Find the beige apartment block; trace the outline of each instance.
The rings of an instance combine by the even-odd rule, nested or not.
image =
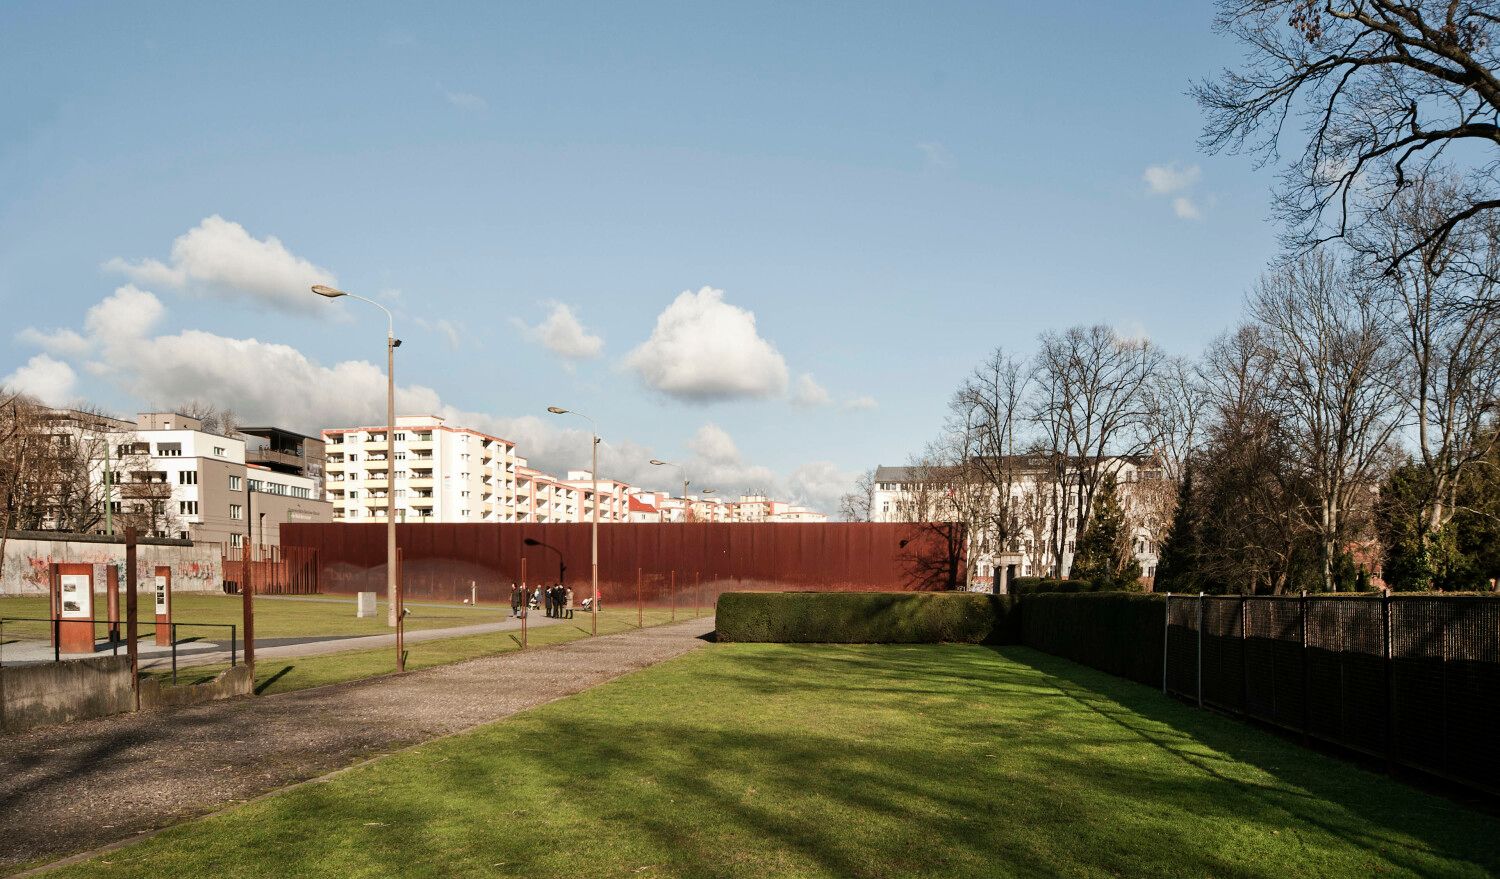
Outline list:
[[[386,426],[363,426],[322,430],[325,449],[326,496],[333,506],[334,522],[385,522],[387,504],[393,495],[397,521],[430,523],[517,522],[518,460],[514,442],[470,429],[450,426],[439,415],[398,416],[394,434],[394,453],[388,453]]]

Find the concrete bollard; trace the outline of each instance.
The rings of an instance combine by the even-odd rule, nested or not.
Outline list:
[[[357,592],[357,618],[373,617],[376,613],[376,593],[372,591],[366,592]]]

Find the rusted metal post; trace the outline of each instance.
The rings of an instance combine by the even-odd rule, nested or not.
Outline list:
[[[241,586],[242,604],[242,624],[244,635],[244,662],[248,669],[253,684],[255,669],[254,617],[252,567],[252,542],[247,538],[242,547],[243,561],[243,573]]]
[[[396,552],[397,561],[394,596],[396,623],[396,669],[398,673],[405,672],[404,630],[404,549],[398,548]]]
[[[529,599],[529,594],[527,584],[527,560],[524,556],[521,560],[521,586],[522,590],[520,611],[521,619],[521,646],[523,650],[527,647],[528,633]]]
[[[140,694],[137,617],[138,604],[137,587],[137,574],[136,531],[132,526],[125,529],[126,627],[127,651],[131,672],[132,685],[136,710],[140,709]]]
[[[676,603],[675,584],[675,569],[671,571],[669,585],[669,592],[671,605],[671,610],[670,621],[675,622],[675,607]]]
[[[698,618],[700,614],[701,597],[699,572],[695,571],[694,578],[694,618]]]
[[[643,614],[641,589],[642,569],[638,567],[637,584],[636,592],[637,596],[638,624],[638,628],[643,628]]]

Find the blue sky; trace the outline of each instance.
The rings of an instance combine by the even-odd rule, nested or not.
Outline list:
[[[643,455],[687,460],[703,483],[731,492],[758,484],[828,506],[845,479],[877,463],[901,463],[935,432],[947,393],[995,344],[1025,350],[1043,329],[1103,321],[1190,355],[1236,319],[1242,294],[1276,250],[1269,212],[1272,174],[1243,157],[1198,155],[1199,111],[1185,93],[1190,82],[1238,61],[1239,47],[1212,32],[1208,3],[952,4],[445,4],[94,4],[41,2],[0,6],[0,193],[0,378],[124,413],[191,395],[306,429],[381,417],[382,319],[374,309],[301,299],[299,270],[388,303],[397,311],[404,407],[440,408],[520,441],[538,464],[578,465],[588,446],[542,410],[555,403],[593,414],[610,444],[605,471],[650,481]],[[562,303],[582,330],[554,321],[552,336],[536,330]]]

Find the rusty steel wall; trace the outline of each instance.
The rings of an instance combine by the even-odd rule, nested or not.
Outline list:
[[[719,592],[737,590],[843,590],[916,591],[947,588],[952,580],[952,535],[937,536],[929,526],[879,523],[734,523],[640,524],[599,524],[600,593],[605,605],[636,602],[638,573],[643,604],[711,604]],[[521,582],[523,558],[529,585],[562,581],[574,588],[576,602],[587,596],[590,582],[590,524],[400,524],[397,530],[405,568],[407,597],[459,600],[469,596],[471,580],[482,602],[508,602],[511,584]],[[282,544],[315,549],[322,593],[385,592],[386,527],[382,524],[287,523],[283,525]],[[956,574],[961,579],[962,561],[958,560]]]

